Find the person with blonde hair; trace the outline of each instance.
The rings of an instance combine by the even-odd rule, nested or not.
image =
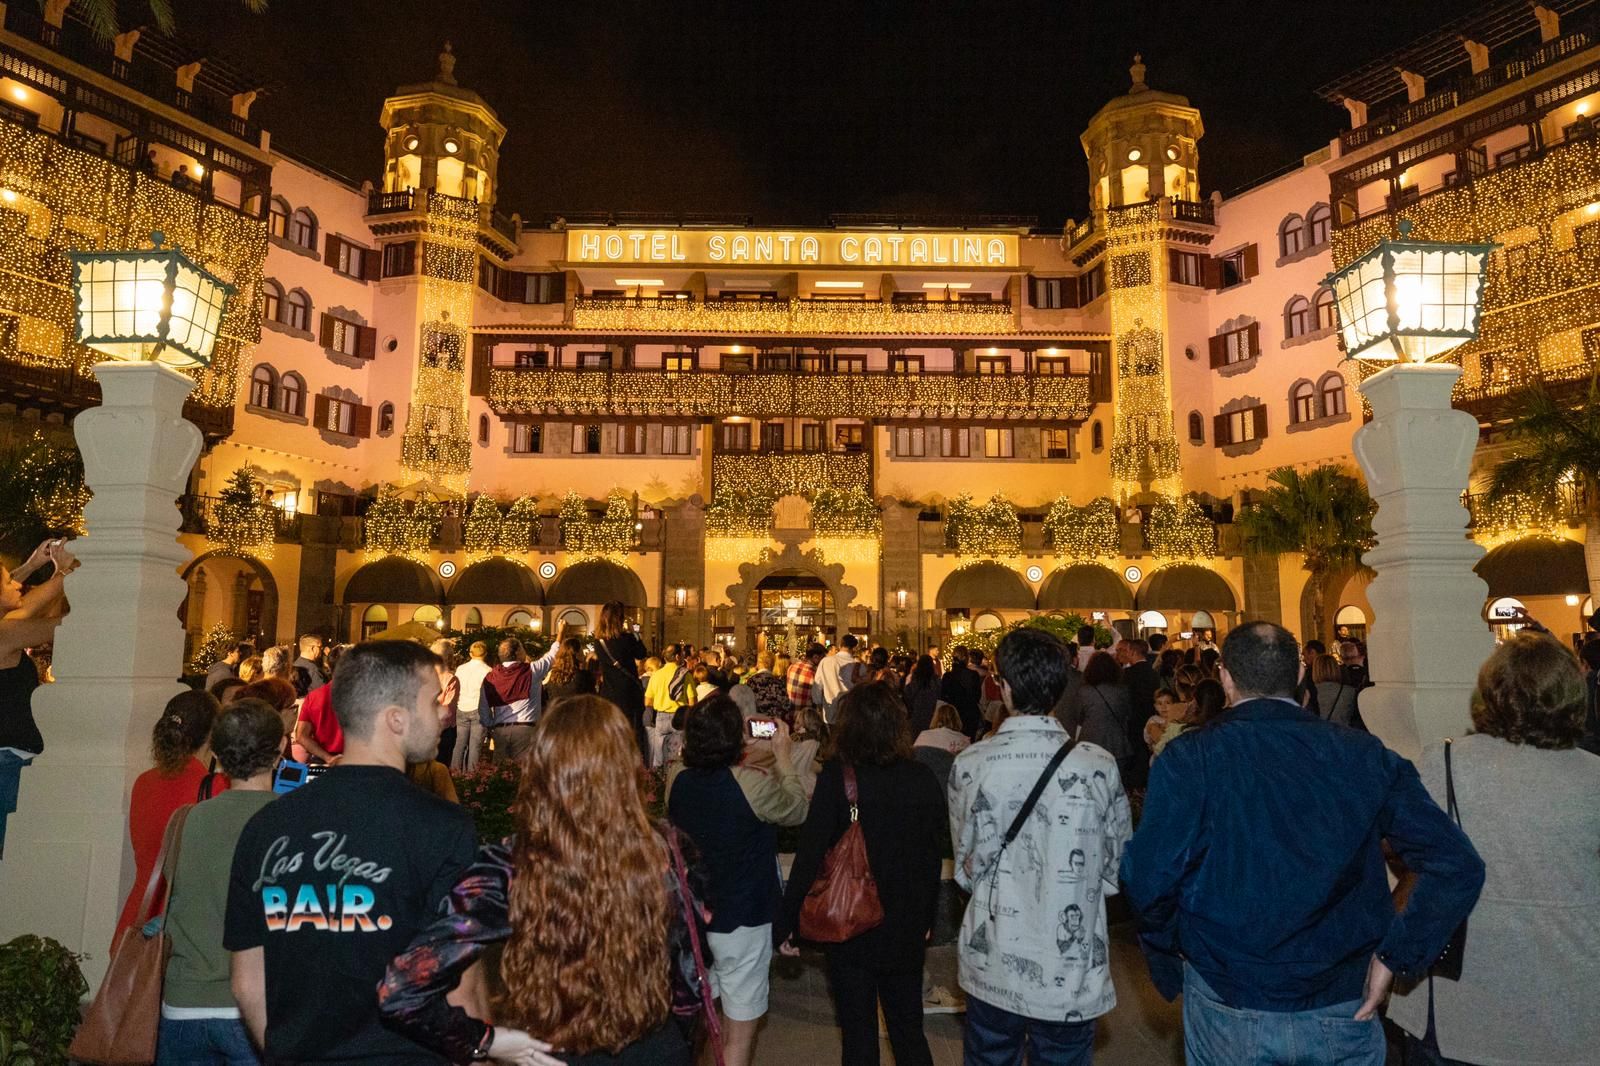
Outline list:
[[[240,662],[238,675],[239,679],[247,684],[251,683],[265,676],[264,661],[262,655],[251,655]]]
[[[1594,1061],[1600,1042],[1600,1012],[1581,1007],[1579,990],[1592,985],[1600,952],[1600,867],[1595,850],[1600,834],[1600,759],[1578,747],[1586,712],[1584,684],[1575,655],[1548,635],[1521,632],[1498,647],[1480,669],[1472,706],[1472,733],[1447,743],[1431,745],[1423,754],[1419,773],[1437,803],[1448,806],[1452,784],[1461,827],[1487,865],[1483,890],[1470,917],[1460,979],[1426,981],[1391,999],[1388,1017],[1414,1039],[1425,1037],[1432,1015],[1441,1061],[1468,1064],[1575,1064]]]
[[[485,641],[473,641],[468,650],[469,658],[455,669],[458,691],[456,743],[451,756],[451,769],[457,772],[471,772],[476,770],[484,739],[484,723],[482,713],[482,686],[491,669],[487,659],[489,649]]]
[[[572,1061],[650,1066],[689,1066],[690,1048],[671,1011],[679,947],[687,943],[684,900],[677,892],[674,831],[649,817],[640,787],[635,731],[615,706],[594,694],[557,700],[533,730],[513,811],[517,831],[505,840],[480,847],[477,860],[448,894],[442,913],[391,963],[378,991],[379,1007],[389,1027],[455,1062],[489,1059],[554,1066],[551,1047]],[[494,944],[503,945],[499,963],[502,991],[493,1002],[493,1025],[451,1004],[446,998]]]

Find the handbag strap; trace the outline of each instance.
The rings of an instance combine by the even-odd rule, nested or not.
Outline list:
[[[1031,814],[1053,774],[1076,745],[1078,739],[1074,737],[1063,744],[1051,758],[1006,832],[1001,845],[1001,851],[1011,844],[1019,834],[1027,819]],[[998,865],[998,852],[995,864]]]
[[[1444,756],[1446,776],[1447,811],[1460,829],[1461,823],[1454,786],[1452,752],[1453,741],[1450,737],[1444,740]]]
[[[163,834],[161,845],[146,883],[139,909],[135,914],[141,926],[155,916],[151,909],[158,882],[162,885],[160,913],[164,914],[170,894],[181,848],[181,834],[184,822],[194,805],[187,805],[180,808],[170,817]]]
[[[709,970],[705,961],[697,924],[692,913],[692,895],[688,881],[686,868],[678,842],[676,829],[669,828],[667,834],[671,861],[678,888],[679,897],[695,963],[709,1036],[717,1066],[724,1066],[720,1021],[713,1000]]]

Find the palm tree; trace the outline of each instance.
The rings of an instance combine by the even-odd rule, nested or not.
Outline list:
[[[1585,513],[1585,559],[1591,596],[1600,604],[1600,378],[1591,377],[1586,395],[1581,402],[1564,406],[1539,382],[1527,388],[1508,435],[1514,442],[1512,454],[1493,468],[1489,494],[1491,501],[1527,495],[1532,487],[1552,488],[1570,482],[1578,489]]]
[[[82,17],[97,38],[107,42],[121,32],[118,0],[73,0],[73,10]],[[151,25],[164,35],[171,36],[175,29],[175,19],[173,9],[173,0],[144,0],[144,7],[148,10]],[[260,14],[266,10],[268,0],[239,0],[253,14]],[[40,6],[44,7],[44,0],[40,0]]]
[[[1336,572],[1360,566],[1361,554],[1374,544],[1371,521],[1376,507],[1361,480],[1337,465],[1324,464],[1302,473],[1291,467],[1281,467],[1268,474],[1269,487],[1236,517],[1246,551],[1262,554],[1300,553],[1309,578],[1312,617],[1311,636],[1326,637],[1326,583]]]

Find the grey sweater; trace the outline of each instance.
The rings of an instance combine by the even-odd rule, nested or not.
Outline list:
[[[1455,790],[1463,829],[1487,865],[1486,882],[1468,925],[1461,981],[1433,981],[1438,1042],[1443,1056],[1483,1066],[1577,1066],[1600,1061],[1600,1013],[1593,1001],[1600,984],[1600,758],[1579,749],[1556,751],[1515,744],[1487,735],[1470,735],[1453,744]],[[1389,1017],[1408,1032],[1421,1037],[1427,1027],[1428,985],[1426,981],[1390,1002]],[[1423,782],[1442,808],[1447,802],[1442,745],[1425,751],[1420,769]]]

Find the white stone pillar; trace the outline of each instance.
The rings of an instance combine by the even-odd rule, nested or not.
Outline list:
[[[104,362],[93,367],[104,395],[102,405],[77,415],[74,432],[94,497],[84,512],[89,534],[71,545],[83,565],[65,581],[71,611],[56,633],[53,684],[38,688],[32,704],[47,750],[22,772],[19,806],[8,825],[6,854],[0,865],[0,942],[25,932],[47,935],[88,956],[82,967],[92,986],[103,976],[115,923],[133,876],[133,858],[127,840],[128,798],[134,778],[150,765],[151,727],[180,685],[184,634],[176,613],[186,589],[177,569],[192,556],[175,538],[180,518],[175,505],[202,446],[201,432],[181,414],[194,381],[160,364]]]
[[[1374,613],[1369,645],[1369,669],[1376,686],[1362,693],[1361,710],[1367,726],[1397,752],[1414,760],[1423,748],[1446,736],[1462,736],[1470,724],[1470,699],[1479,667],[1493,649],[1493,638],[1482,616],[1488,586],[1471,569],[1485,551],[1466,536],[1468,515],[1459,497],[1467,489],[1470,464],[1478,439],[1477,419],[1450,406],[1451,389],[1463,371],[1454,365],[1401,363],[1372,376],[1360,386],[1375,416],[1354,435],[1354,451],[1378,507],[1373,523],[1378,543],[1363,559],[1378,574],[1366,591]]]

